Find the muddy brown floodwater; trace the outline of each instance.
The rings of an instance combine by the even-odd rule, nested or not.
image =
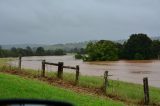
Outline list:
[[[119,80],[124,81],[142,84],[143,80],[142,82],[143,77],[148,77],[149,79],[149,85],[155,86],[156,87],[160,87],[160,60],[152,60],[128,61],[123,60],[117,61],[113,61],[95,62],[84,62],[81,60],[75,60],[73,55],[68,55],[64,56],[39,56],[27,57],[23,57],[22,62],[22,67],[24,68],[28,68],[40,70],[41,68],[41,61],[45,59],[46,61],[55,63],[60,62],[64,62],[64,65],[74,66],[79,65],[80,67],[80,72],[82,75],[97,76],[103,76],[104,72],[104,71],[108,70],[110,75],[114,75],[109,77],[111,79]],[[53,70],[57,70],[57,67],[53,66],[48,66],[47,64],[46,69],[46,70],[53,71]],[[75,73],[73,72],[75,71],[66,69],[63,71],[67,72],[71,72]],[[13,65],[17,65],[17,61],[14,61],[10,63]]]

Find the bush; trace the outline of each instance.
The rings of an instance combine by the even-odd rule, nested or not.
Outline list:
[[[78,52],[75,56],[75,59],[82,59],[84,57],[80,54]]]
[[[115,43],[111,41],[105,40],[101,40],[97,42],[92,42],[88,43],[87,48],[86,46],[86,50],[88,55],[87,61],[98,61],[96,60],[100,61],[104,61],[108,60],[110,61],[114,60],[118,60],[118,49]]]

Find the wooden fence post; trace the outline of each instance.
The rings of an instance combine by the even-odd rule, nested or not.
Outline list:
[[[75,84],[77,85],[79,82],[79,65],[76,65],[76,73]]]
[[[144,104],[147,105],[149,104],[149,92],[148,79],[147,77],[144,77],[143,80],[144,94]]]
[[[45,77],[45,60],[42,60],[42,77]]]
[[[21,62],[22,58],[23,57],[19,56],[19,61],[18,66],[20,70],[21,68]]]
[[[61,79],[63,79],[63,62],[58,62],[58,70],[57,77]]]
[[[104,87],[103,87],[105,95],[107,92],[106,90],[108,86],[108,71],[105,71],[104,74]]]

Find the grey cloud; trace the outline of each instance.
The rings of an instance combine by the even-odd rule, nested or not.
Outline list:
[[[7,43],[11,43],[9,44],[16,43],[61,43],[81,41],[99,39],[107,39],[114,40],[123,39],[127,38],[130,34],[135,33],[146,33],[152,36],[158,36],[160,27],[160,6],[159,8],[160,0],[1,0],[0,3],[0,44]]]

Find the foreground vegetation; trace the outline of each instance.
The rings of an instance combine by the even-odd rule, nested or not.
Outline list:
[[[109,87],[107,89],[107,93],[106,95],[112,98],[127,102],[142,104],[143,104],[144,96],[143,90],[143,86],[139,84],[130,83],[116,80],[109,80]],[[90,76],[80,76],[79,85],[79,86],[86,87],[91,89],[96,88],[102,89],[104,79],[102,78],[104,77]],[[152,87],[150,87],[150,104],[159,104],[160,106],[160,88]],[[66,81],[72,81],[72,83],[75,79],[75,75],[73,74],[65,73],[63,79]],[[56,77],[56,73],[50,72],[48,72],[47,75],[49,77]]]
[[[25,79],[21,77],[13,75],[4,74],[0,73],[0,81],[1,79],[0,88],[0,98],[2,99],[7,98],[30,98],[55,100],[66,101],[76,105],[77,106],[98,106],[102,105],[115,106],[122,106],[125,104],[118,102],[116,102],[112,100],[99,97],[89,95],[81,93],[76,93],[72,91],[63,89],[58,87],[48,85],[48,84],[38,81],[29,79]]]
[[[76,87],[75,85],[74,84],[75,76],[74,74],[64,73],[63,81],[64,82],[59,84],[60,85],[62,84],[61,88],[62,86],[63,88],[63,83],[70,84],[69,85],[68,87],[65,88],[69,88],[69,86],[74,85],[75,86],[73,86],[70,88],[79,87],[79,89],[83,89],[88,91],[86,92],[91,92],[97,95],[101,95],[102,96],[107,95],[107,97],[111,98],[117,101],[118,100],[122,101],[128,104],[143,104],[143,100],[144,96],[143,91],[143,86],[139,84],[136,84],[119,81],[113,80],[109,80],[109,85],[107,89],[107,94],[102,93],[103,79],[104,81],[103,77],[84,76],[80,76],[79,83]],[[41,78],[40,76],[41,74],[40,70],[36,70],[26,69],[19,70],[18,68],[4,65],[2,66],[0,66],[0,72],[15,74],[21,76],[33,79],[41,80],[50,84],[55,83],[57,79],[57,73],[55,72],[46,72],[46,76],[45,78]],[[160,90],[159,88],[151,87],[150,88],[150,105],[160,105]],[[1,63],[4,64],[8,60],[3,59],[2,61],[1,59]],[[13,91],[9,91],[7,92],[11,92]],[[59,83],[59,79],[58,82]]]

